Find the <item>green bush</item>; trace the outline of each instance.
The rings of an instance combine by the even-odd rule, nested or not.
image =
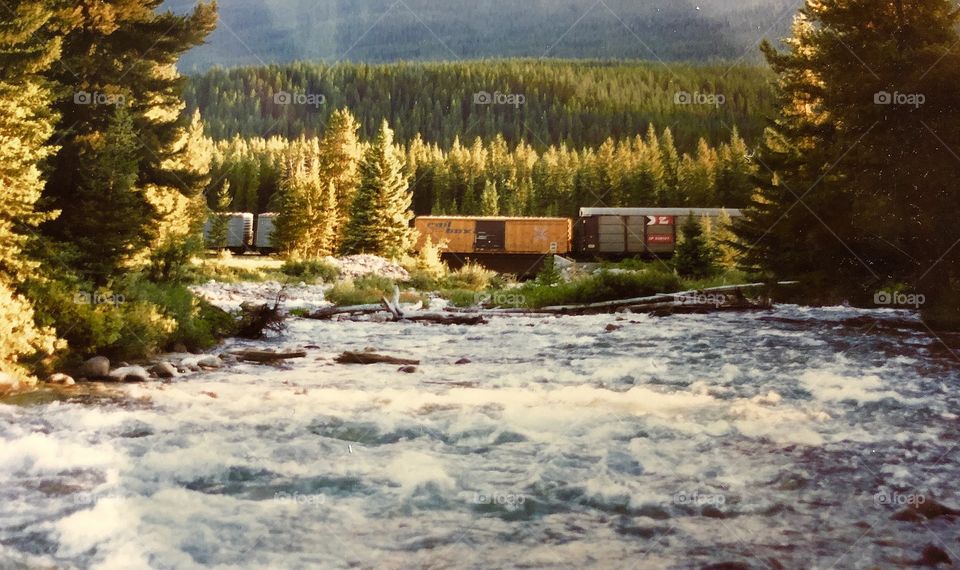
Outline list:
[[[220,339],[235,333],[236,323],[234,317],[225,311],[194,295],[186,287],[169,284],[159,284],[147,281],[139,281],[128,286],[127,290],[134,298],[150,302],[160,308],[163,313],[174,319],[176,327],[167,338],[165,343],[168,348],[177,343],[182,343],[190,350],[203,350],[215,345]]]
[[[474,262],[469,262],[449,275],[446,280],[446,286],[451,289],[466,289],[474,291],[481,291],[489,288],[492,281],[497,274]]]
[[[339,277],[339,269],[330,263],[320,260],[289,260],[281,267],[280,271],[287,276],[298,278],[305,281],[320,281],[328,283],[335,282]]]
[[[450,289],[441,292],[441,296],[448,300],[449,304],[455,307],[470,307],[478,305],[478,294],[476,291],[463,289]]]
[[[392,280],[382,277],[369,275],[350,280],[344,280],[333,286],[326,294],[326,299],[337,305],[342,306],[358,305],[379,303],[383,296],[391,298],[395,284]]]
[[[568,283],[544,286],[532,281],[514,292],[521,295],[524,304],[529,307],[537,308],[546,306],[589,303],[648,296],[679,291],[681,287],[680,279],[675,274],[659,271],[633,272],[616,272],[603,271]]]
[[[158,284],[136,277],[114,290],[93,289],[82,283],[69,280],[33,282],[29,285],[31,297],[37,300],[36,318],[40,325],[54,327],[59,337],[67,341],[67,352],[59,356],[65,362],[76,362],[85,357],[96,354],[122,360],[138,360],[182,342],[190,349],[203,349],[214,345],[219,339],[232,334],[235,324],[231,315],[194,296],[185,286],[173,284]]]

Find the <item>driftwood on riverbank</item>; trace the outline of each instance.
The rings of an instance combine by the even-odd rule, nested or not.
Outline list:
[[[343,364],[360,364],[364,365],[373,364],[385,364],[404,365],[408,366],[421,364],[419,360],[405,359],[380,354],[372,352],[357,352],[347,351],[336,357],[335,362]]]
[[[757,310],[769,309],[773,304],[765,288],[769,285],[764,283],[723,286],[641,297],[573,305],[551,306],[540,308],[517,308],[467,309],[447,308],[444,313],[418,313],[405,316],[399,304],[399,292],[395,290],[393,299],[382,298],[381,303],[343,307],[331,307],[320,309],[305,316],[312,319],[330,319],[340,315],[358,316],[385,313],[394,321],[473,325],[486,323],[485,316],[566,315],[583,315],[621,312],[667,314]],[[797,282],[779,282],[779,286],[793,285]]]
[[[473,325],[486,324],[486,319],[480,314],[459,315],[444,313],[419,313],[408,315],[404,313],[399,302],[399,289],[395,287],[392,300],[382,296],[381,304],[371,304],[340,307],[325,307],[303,316],[307,319],[328,320],[340,316],[348,316],[352,317],[373,315],[380,313],[385,313],[389,315],[392,322],[413,322],[448,325]]]
[[[596,314],[620,312],[667,314],[754,310],[767,309],[772,306],[772,301],[766,291],[761,290],[768,284],[755,283],[751,284],[724,286],[641,297],[573,305],[553,306],[538,308],[495,308],[482,310],[483,315],[510,316],[549,315],[555,316]],[[477,314],[477,309],[446,308],[446,311],[456,314]],[[797,282],[779,282],[779,286],[795,285]],[[758,294],[748,295],[746,292],[760,290]]]
[[[265,363],[289,359],[306,357],[307,352],[302,350],[284,351],[255,350],[253,349],[242,349],[244,350],[233,351],[228,353],[241,360]]]

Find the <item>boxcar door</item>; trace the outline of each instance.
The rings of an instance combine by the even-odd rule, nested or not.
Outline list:
[[[504,251],[506,239],[506,221],[477,220],[476,224],[475,251]]]

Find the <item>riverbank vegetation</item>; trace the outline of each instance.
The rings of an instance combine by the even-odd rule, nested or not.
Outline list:
[[[922,309],[930,327],[960,327],[960,234],[957,223],[960,211],[956,187],[960,141],[960,55],[955,48],[960,41],[960,13],[950,1],[855,3],[836,0],[807,3],[784,52],[765,42],[763,52],[778,77],[781,110],[758,151],[758,193],[745,218],[736,225],[743,265],[769,277],[789,277],[803,281],[808,300],[832,303],[847,300],[863,305]],[[900,303],[892,292],[911,291],[913,303]]]
[[[20,379],[80,354],[103,351],[123,356],[141,354],[179,342],[207,347],[222,330],[223,315],[182,288],[182,271],[199,242],[194,237],[205,212],[203,192],[208,182],[210,149],[197,116],[183,114],[182,80],[173,66],[182,53],[201,43],[216,24],[215,6],[201,3],[188,15],[155,12],[157,3],[132,0],[74,6],[42,0],[12,0],[0,28],[0,218],[0,372]]]

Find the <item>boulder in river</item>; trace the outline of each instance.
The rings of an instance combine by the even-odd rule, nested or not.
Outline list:
[[[223,367],[223,363],[221,359],[215,355],[205,355],[201,357],[197,360],[197,365],[202,367],[213,368],[219,368]]]
[[[894,514],[892,520],[911,522],[920,522],[941,517],[955,517],[960,515],[960,510],[954,509],[946,506],[928,497],[923,497],[924,500],[917,502]]]
[[[469,358],[461,358],[454,363],[457,365],[463,365],[468,364],[472,362]]]
[[[110,373],[110,362],[108,358],[101,356],[96,356],[89,359],[82,364],[77,371],[77,377],[92,379],[96,379],[107,378]]]
[[[922,551],[921,558],[914,564],[922,566],[938,566],[941,564],[951,565],[952,563],[951,559],[945,551],[933,544],[927,544]]]
[[[420,365],[420,360],[404,359],[387,355],[383,355],[372,352],[355,352],[347,351],[336,357],[335,362],[343,364],[361,364],[365,365],[382,363],[408,366]]]
[[[74,385],[75,383],[74,379],[70,376],[66,374],[60,373],[55,373],[47,376],[46,382],[51,384],[68,385]]]
[[[145,382],[149,377],[147,370],[140,366],[126,366],[124,367],[118,368],[109,373],[109,378],[118,382]]]
[[[149,371],[158,378],[171,378],[177,376],[178,372],[176,368],[170,363],[165,361],[162,361],[155,364]]]
[[[418,372],[417,371],[417,367],[415,366],[410,365],[406,366],[401,366],[398,370],[398,372],[407,373],[409,374]]]

